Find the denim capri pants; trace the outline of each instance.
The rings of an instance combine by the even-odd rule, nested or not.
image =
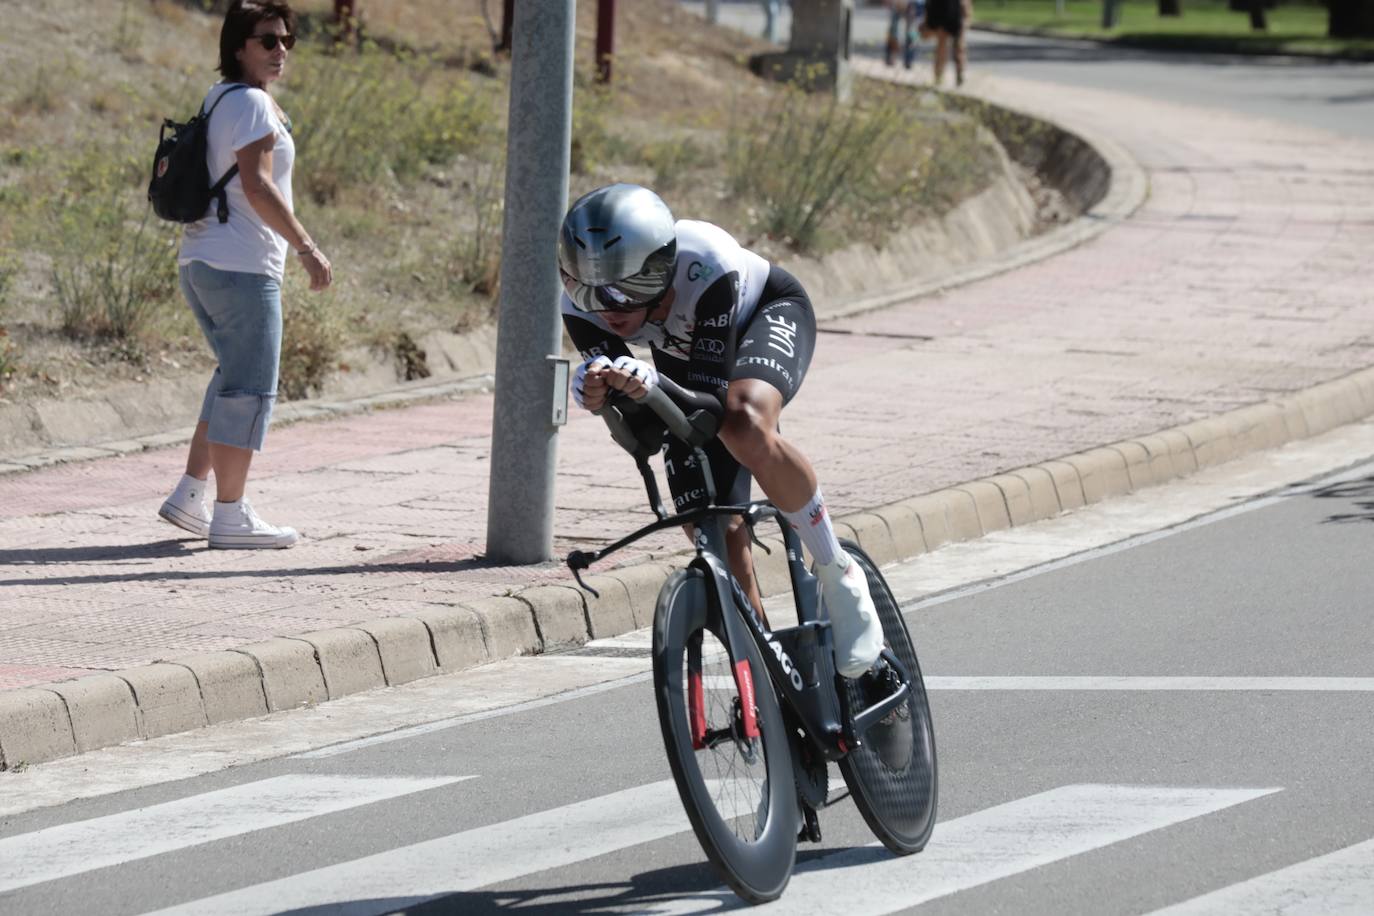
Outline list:
[[[245,449],[262,450],[277,392],[282,327],[280,282],[269,275],[219,270],[197,260],[180,266],[179,274],[182,291],[219,363],[211,378],[205,394],[199,419],[208,423],[208,438],[211,442]]]

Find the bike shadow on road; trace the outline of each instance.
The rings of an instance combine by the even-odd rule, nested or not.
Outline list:
[[[404,914],[408,916],[478,916],[518,913],[524,916],[615,914],[706,914],[747,909],[751,906],[722,886],[714,870],[704,862],[645,871],[631,877],[628,882],[587,883],[524,889],[515,886],[506,889],[460,892],[420,902],[413,898],[359,900],[282,911],[275,916],[332,916],[340,912]],[[867,863],[869,854],[873,862],[891,859],[893,854],[878,847],[834,847],[798,852],[797,869],[818,858],[844,852],[845,867]]]

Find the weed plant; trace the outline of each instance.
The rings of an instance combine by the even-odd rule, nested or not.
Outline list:
[[[867,84],[850,105],[840,104],[831,96],[815,96],[794,85],[778,95],[764,118],[732,121],[727,144],[731,192],[752,203],[756,230],[782,240],[802,253],[860,239],[880,246],[893,231],[912,222],[912,211],[949,206],[977,190],[987,171],[986,154],[980,147],[976,124],[932,115],[916,103],[916,96]],[[760,120],[771,127],[759,131]]]
[[[495,96],[472,81],[440,86],[434,78],[443,69],[436,60],[408,53],[392,54],[367,44],[356,53],[331,53],[303,46],[293,63],[292,87],[282,91],[282,107],[291,114],[293,136],[301,162],[309,164],[299,175],[304,190],[319,204],[333,202],[343,188],[373,183],[384,178],[398,183],[414,180],[426,166],[444,165],[459,156],[491,146]]]
[[[177,288],[175,256],[177,240],[175,229],[155,219],[138,189],[136,176],[142,177],[141,161],[130,151],[121,156],[94,146],[85,148],[64,165],[60,186],[49,203],[51,208],[46,226],[38,232],[51,259],[50,278],[57,302],[62,329],[73,336],[120,342],[123,352],[133,355],[140,353],[156,314],[173,301]]]

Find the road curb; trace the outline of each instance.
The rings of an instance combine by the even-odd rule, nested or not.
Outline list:
[[[392,617],[214,652],[169,659],[162,663],[45,686],[0,692],[0,770],[45,761],[141,738],[145,739],[292,708],[465,669],[514,656],[535,654],[622,634],[651,624],[658,588],[689,559],[687,554],[609,570],[586,578],[600,597],[563,585],[532,586],[508,596],[477,600],[411,616]],[[1052,518],[1074,509],[1153,486],[1245,455],[1308,438],[1374,414],[1373,366],[1286,397],[951,486],[836,519],[838,528],[883,564],[909,559],[944,545]],[[757,573],[766,595],[788,588],[784,551],[778,538],[763,538],[769,552],[756,551]]]

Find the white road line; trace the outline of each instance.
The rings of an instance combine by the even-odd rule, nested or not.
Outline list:
[[[1365,916],[1374,911],[1374,841],[1367,841],[1248,880],[1155,912],[1149,916],[1230,916],[1237,913],[1262,913],[1274,916]]]
[[[897,858],[876,844],[819,857],[800,865],[783,897],[757,912],[812,914],[887,914],[1007,877],[1279,791],[1275,789],[1176,788],[1086,784],[1066,786],[998,806],[937,825],[930,842],[921,855]],[[710,913],[735,897],[723,888],[647,910],[655,914]]]
[[[455,783],[477,777],[393,778],[293,775],[273,778],[112,815],[72,823],[0,839],[0,893],[119,864]]]
[[[653,674],[649,671],[618,678],[519,703],[443,719],[327,746],[316,750],[291,755],[290,759],[322,759],[346,754],[364,748],[419,736],[493,718],[504,717],[606,692],[651,679]]]
[[[1374,692],[1374,678],[1308,677],[1270,677],[1122,676],[931,676],[923,678],[927,691],[1243,691]]]
[[[352,916],[387,913],[450,893],[464,891],[596,857],[691,829],[672,781],[663,781],[326,867],[159,911],[156,915],[189,914],[196,916],[248,916],[351,903],[340,911]]]

